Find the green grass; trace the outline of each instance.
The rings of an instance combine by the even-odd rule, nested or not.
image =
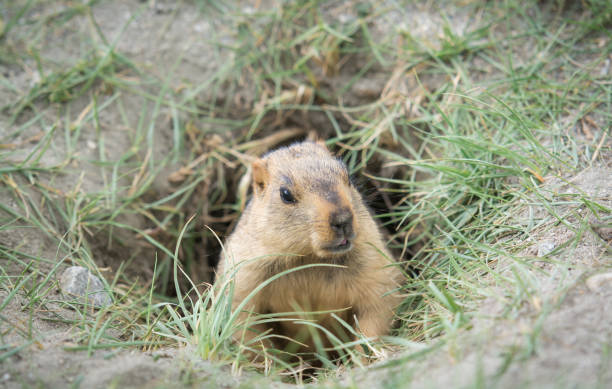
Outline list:
[[[540,325],[555,304],[542,291],[535,262],[544,260],[524,253],[531,235],[563,224],[576,235],[554,253],[571,251],[588,228],[588,217],[605,218],[611,209],[583,193],[557,193],[546,186],[553,179],[565,180],[609,155],[612,117],[612,83],[599,71],[609,60],[611,7],[606,1],[587,1],[585,11],[567,3],[469,2],[463,10],[478,17],[463,33],[454,28],[451,3],[429,11],[443,16],[440,34],[424,38],[407,29],[389,29],[382,35],[374,26],[385,17],[409,18],[411,12],[405,4],[348,3],[350,16],[343,24],[324,13],[325,4],[315,1],[290,2],[272,10],[250,12],[208,0],[178,5],[198,8],[203,19],[223,12],[235,34],[229,43],[213,28],[210,56],[220,63],[211,77],[197,83],[181,82],[185,53],[156,69],[128,57],[117,48],[132,23],[148,11],[147,4],[113,36],[105,36],[93,12],[104,2],[66,3],[65,9],[41,16],[31,12],[44,2],[28,1],[5,7],[0,37],[0,64],[20,71],[27,68],[38,77],[26,91],[11,78],[0,74],[0,83],[11,98],[1,111],[9,126],[0,136],[0,249],[2,264],[0,276],[0,362],[45,338],[30,325],[45,312],[44,320],[68,324],[75,333],[74,351],[125,348],[153,349],[192,343],[200,357],[241,368],[250,366],[244,354],[251,345],[235,345],[231,333],[245,329],[230,309],[231,293],[208,287],[212,273],[205,261],[220,250],[219,236],[227,234],[244,204],[246,183],[241,180],[253,156],[315,130],[346,163],[357,180],[363,182],[366,193],[409,277],[393,334],[372,349],[394,355],[381,361],[391,383],[413,378],[415,363],[446,346],[457,359],[462,355],[460,337],[471,328],[482,299],[493,298],[503,306],[501,319],[514,318],[522,305],[545,298],[533,333],[507,357],[509,365],[536,352]],[[98,311],[76,301],[56,299],[56,277],[64,264],[80,264],[105,277],[114,305]],[[44,36],[64,31],[77,18],[89,24],[76,59],[62,64],[45,57]],[[275,380],[293,368],[274,354],[263,372]],[[372,76],[386,77],[376,91],[358,97],[359,86]],[[336,368],[319,349],[324,365],[319,378],[333,386]],[[5,311],[19,299],[30,323],[18,323]],[[17,234],[42,237],[35,249],[6,237]],[[345,361],[358,360],[356,348],[338,343]],[[517,217],[529,207],[546,210],[544,217]],[[545,258],[558,272],[566,272],[565,265],[551,259]],[[474,386],[485,385],[484,377],[475,371]],[[8,343],[1,340],[16,333],[23,341]],[[405,366],[404,373],[391,372],[394,366]],[[254,320],[275,320],[265,315]],[[568,288],[561,282],[558,294]]]

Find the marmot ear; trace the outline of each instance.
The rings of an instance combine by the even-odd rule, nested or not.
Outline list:
[[[258,194],[262,192],[265,188],[268,182],[269,178],[269,174],[266,161],[258,157],[252,164],[252,168],[253,188],[254,192]]]
[[[325,144],[325,140],[318,135],[315,131],[310,131],[308,134],[307,138],[304,140],[311,142],[312,142],[316,145],[324,149],[329,152],[329,150]]]
[[[321,138],[317,138],[315,141],[316,144],[324,149],[329,151],[326,145],[325,140],[324,140]]]

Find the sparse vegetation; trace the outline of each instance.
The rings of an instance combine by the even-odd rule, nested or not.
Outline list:
[[[610,6],[607,1],[471,2],[437,4],[405,2],[325,2],[306,0],[265,6],[259,2],[239,4],[212,1],[142,2],[91,1],[83,3],[28,0],[0,4],[0,363],[10,371],[10,385],[68,385],[68,381],[50,375],[27,376],[17,359],[55,347],[70,355],[111,360],[125,351],[158,352],[187,346],[196,359],[213,361],[215,380],[201,366],[171,367],[185,386],[229,382],[265,387],[273,381],[306,382],[323,386],[440,386],[495,387],[514,382],[539,388],[543,382],[561,387],[606,387],[610,382],[610,334],[598,344],[600,358],[589,365],[597,374],[581,382],[561,365],[554,376],[535,375],[513,382],[512,372],[537,362],[549,318],[561,313],[563,301],[593,272],[610,271],[610,242],[596,237],[590,224],[609,226],[611,218],[610,172],[612,108]],[[345,161],[389,237],[389,244],[409,277],[393,334],[380,343],[365,339],[338,345],[344,365],[328,360],[320,349],[323,366],[313,378],[271,353],[263,364],[250,363],[244,355],[250,346],[231,343],[231,334],[242,329],[230,309],[231,281],[222,288],[210,288],[223,237],[232,229],[248,196],[249,162],[269,149],[317,134]],[[82,265],[101,277],[114,297],[112,306],[98,310],[60,295],[56,278],[68,263]],[[486,346],[477,339],[506,331],[511,341],[496,340]],[[421,366],[461,378],[418,375]],[[364,365],[357,344],[365,345],[372,365]],[[50,344],[46,336],[59,327],[65,335]],[[450,359],[459,366],[454,370],[434,369]],[[576,261],[586,244],[592,259]],[[576,179],[591,171],[600,172],[587,182]],[[551,251],[539,247],[546,239],[555,241]]]

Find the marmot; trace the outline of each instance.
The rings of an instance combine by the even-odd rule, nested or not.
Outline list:
[[[306,141],[272,151],[252,163],[252,178],[253,194],[236,227],[225,243],[218,269],[218,276],[222,279],[234,276],[235,280],[233,302],[234,309],[259,285],[278,273],[306,264],[334,264],[339,266],[315,266],[285,274],[262,289],[247,303],[241,317],[245,320],[259,314],[289,313],[284,319],[271,323],[251,325],[247,332],[235,334],[235,338],[246,342],[267,331],[273,334],[268,337],[276,348],[309,353],[318,352],[317,345],[327,347],[333,344],[328,337],[327,331],[344,342],[356,340],[342,323],[332,316],[331,311],[366,337],[378,337],[388,332],[393,320],[393,312],[400,300],[397,290],[404,276],[385,247],[382,236],[362,198],[350,180],[346,165],[330,153],[322,141]],[[302,324],[306,319],[316,325]],[[317,325],[328,331],[314,330]]]

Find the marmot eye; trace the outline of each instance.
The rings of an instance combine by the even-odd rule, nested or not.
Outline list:
[[[280,196],[283,202],[288,204],[292,204],[296,202],[296,200],[293,195],[287,188],[283,187],[281,187],[280,190]]]

